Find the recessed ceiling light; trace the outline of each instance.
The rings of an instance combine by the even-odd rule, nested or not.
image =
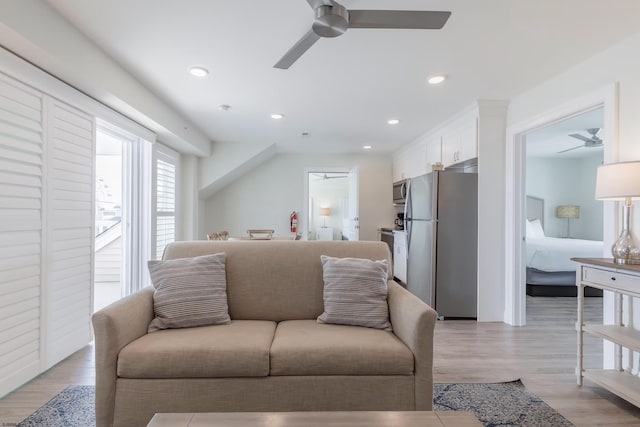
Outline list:
[[[434,75],[428,79],[428,83],[432,85],[436,85],[441,83],[445,81],[447,77],[446,75]]]
[[[189,69],[189,71],[193,76],[200,77],[204,77],[208,75],[209,71],[203,67],[198,66],[194,66]]]
[[[279,120],[277,119],[281,119],[285,116],[283,114],[279,113],[273,113],[275,114],[271,114],[271,118],[274,119]]]
[[[386,122],[390,125],[396,125],[400,123],[400,120],[398,119],[391,119]]]
[[[372,146],[371,145],[365,145],[362,147],[364,150],[368,150],[372,149]]]

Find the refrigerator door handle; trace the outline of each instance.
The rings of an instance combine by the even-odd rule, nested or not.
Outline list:
[[[407,249],[406,253],[408,258],[408,253],[411,243],[411,232],[412,224],[411,220],[412,214],[412,208],[411,185],[411,181],[407,179],[406,184],[406,197],[404,211],[404,227],[406,231],[407,235],[406,241],[407,243]]]
[[[411,238],[412,234],[411,231],[412,225],[412,221],[405,221],[405,222],[407,226],[406,236],[407,248],[406,255],[408,259],[408,257],[409,252],[411,245]]]

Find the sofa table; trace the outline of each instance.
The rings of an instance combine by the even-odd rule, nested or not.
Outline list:
[[[147,427],[243,427],[247,426],[258,427],[314,427],[337,426],[368,427],[483,427],[471,412],[455,411],[442,411],[438,412],[424,411],[361,411],[345,412],[337,411],[335,412],[278,412],[194,413],[162,413],[154,415]]]

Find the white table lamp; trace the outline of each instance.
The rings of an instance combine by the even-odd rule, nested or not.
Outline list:
[[[320,215],[323,216],[323,228],[326,228],[326,219],[329,215],[330,217],[330,208],[326,207],[322,207],[321,209],[320,207]]]
[[[600,165],[597,171],[595,198],[599,200],[624,201],[622,232],[612,247],[612,254],[615,262],[621,264],[640,264],[640,249],[631,228],[632,200],[640,198],[640,161],[632,161]]]

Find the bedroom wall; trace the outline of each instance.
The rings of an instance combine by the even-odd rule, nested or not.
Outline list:
[[[580,206],[580,218],[570,220],[570,237],[591,240],[602,240],[602,203],[594,199],[593,190],[595,186],[596,167],[601,164],[602,155],[596,155],[581,159],[527,158],[526,179],[527,194],[533,196],[545,199],[544,225],[545,235],[552,237],[566,237],[567,229],[567,220],[555,217],[557,205],[571,204]]]
[[[379,240],[378,228],[392,226],[395,213],[392,203],[392,163],[390,154],[368,154],[336,155],[279,154],[275,156],[236,180],[204,201],[205,210],[204,217],[205,233],[226,230],[233,236],[245,236],[247,228],[264,228],[277,230],[275,236],[289,236],[289,216],[292,211],[302,212],[304,202],[304,174],[306,167],[347,168],[359,167],[359,196],[360,240]]]

